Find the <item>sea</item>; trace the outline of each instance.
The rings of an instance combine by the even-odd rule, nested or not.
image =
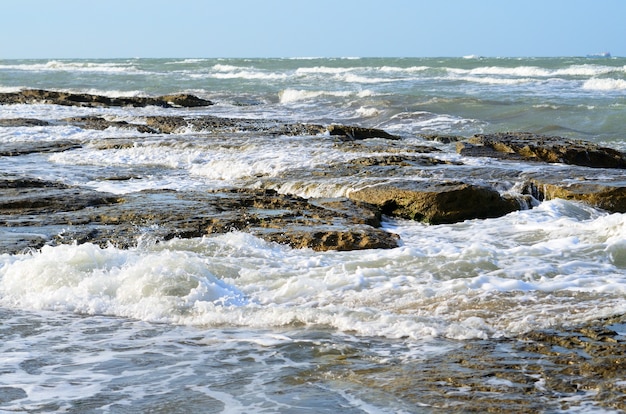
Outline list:
[[[527,363],[511,343],[531,331],[560,330],[626,314],[626,214],[606,212],[577,202],[556,199],[498,218],[437,225],[384,217],[383,228],[401,236],[401,246],[391,249],[319,252],[267,242],[243,231],[158,242],[138,236],[137,246],[129,249],[74,243],[14,254],[0,253],[0,412],[133,413],[411,413],[476,412],[620,412],[602,404],[597,388],[573,387],[571,392],[550,391],[548,374],[541,370],[523,370]],[[249,133],[218,144],[192,143],[202,132],[191,130],[168,136],[168,146],[158,145],[159,136],[125,129],[87,130],[55,120],[91,115],[135,123],[149,115],[212,116],[382,128],[408,143],[439,146],[436,158],[489,169],[494,160],[458,155],[453,144],[427,142],[426,136],[522,131],[589,141],[626,152],[626,58],[492,58],[470,56],[455,58],[89,59],[0,60],[0,93],[32,88],[116,96],[157,96],[185,92],[214,101],[214,106],[195,108],[72,107],[33,103],[0,106],[0,118],[35,118],[52,122],[47,126],[0,127],[0,144],[78,140],[84,145],[71,151],[0,157],[0,171],[122,195],[146,189],[205,190],[263,186],[263,180],[332,162],[347,162],[363,154],[337,150],[336,139],[328,135],[280,138]],[[338,182],[305,181],[275,183],[275,190],[304,197],[342,197],[365,184],[357,177]],[[469,360],[509,360],[525,386]],[[103,171],[142,171],[142,180],[102,180]],[[103,148],[91,144],[121,138],[135,141],[137,145]],[[626,372],[611,385],[626,394]],[[542,164],[518,164],[515,168],[541,170]],[[626,336],[626,326],[617,324],[617,334]],[[378,140],[380,154],[385,154],[385,140]]]

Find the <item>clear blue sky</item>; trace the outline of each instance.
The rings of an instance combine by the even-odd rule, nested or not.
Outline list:
[[[609,50],[615,56],[626,56],[626,0],[271,0],[1,0],[0,58],[229,57],[365,57],[372,56],[415,57],[476,55],[489,56],[577,56]]]

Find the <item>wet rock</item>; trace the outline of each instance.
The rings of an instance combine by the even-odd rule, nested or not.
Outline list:
[[[310,248],[317,251],[326,251],[330,250],[345,251],[368,249],[384,249],[397,247],[399,238],[397,235],[380,230],[373,231],[372,228],[353,226],[351,228],[343,230],[315,230],[305,229],[283,232],[285,231],[264,233],[259,235],[267,240],[288,245],[294,248]]]
[[[94,107],[128,106],[133,107],[158,106],[163,107],[170,107],[183,106],[187,107],[208,106],[213,104],[213,102],[187,94],[168,95],[160,97],[113,97],[82,93],[75,93],[54,91],[35,89],[26,89],[18,92],[0,93],[0,104],[20,104],[39,103],[71,106]]]
[[[156,98],[157,100],[165,102],[171,106],[180,107],[200,107],[213,105],[213,102],[200,98],[194,95],[182,93],[182,94],[167,95]]]
[[[29,248],[40,248],[43,244],[78,243],[89,242],[104,246],[110,243],[121,248],[133,247],[141,237],[156,240],[197,237],[236,230],[248,232],[269,241],[287,244],[295,248],[311,248],[317,250],[347,250],[397,247],[399,238],[379,228],[380,217],[362,205],[346,200],[321,200],[315,204],[301,198],[279,194],[270,190],[240,190],[205,192],[180,192],[165,190],[144,191],[126,195],[122,198],[66,185],[31,179],[6,178],[0,181],[0,222],[7,236],[0,240],[0,252],[14,253]]]
[[[390,155],[382,155],[380,156],[364,157],[356,159],[350,161],[350,164],[369,167],[370,166],[398,166],[402,167],[417,166],[424,166],[447,165],[452,164],[451,162],[442,160],[436,158],[423,156],[412,156]]]
[[[27,214],[42,214],[53,213],[57,211],[68,211],[79,210],[87,207],[120,202],[119,198],[109,194],[70,186],[58,183],[28,178],[5,176],[0,178],[0,188],[2,192],[0,199],[0,212],[11,215],[21,216]]]
[[[478,134],[468,139],[466,143],[459,143],[456,150],[463,155],[482,156],[493,156],[518,160],[541,161],[551,163],[560,163],[597,168],[617,168],[622,169],[626,168],[626,155],[619,151],[582,141],[571,140],[555,136],[546,136],[522,132],[506,132],[493,134]]]
[[[310,136],[324,134],[329,131],[331,135],[343,137],[347,140],[360,140],[377,137],[396,140],[400,138],[378,129],[336,125],[326,126],[318,124],[300,123],[286,123],[275,120],[235,118],[228,118],[205,115],[205,116],[189,118],[180,116],[146,116],[143,123],[130,123],[126,121],[112,121],[100,116],[93,116],[73,117],[62,119],[62,122],[86,129],[104,130],[110,127],[125,129],[133,129],[143,133],[152,133],[173,134],[185,131],[190,131],[208,133],[232,133],[251,132],[274,136]],[[42,126],[49,125],[49,122],[33,119],[15,119],[11,120],[0,121],[0,126]],[[95,99],[98,102],[103,101],[101,106],[116,106],[103,97]],[[430,147],[422,147],[421,152],[437,151],[437,149]],[[172,97],[162,97],[160,98],[133,98],[136,99],[163,99]],[[123,100],[128,98],[106,98]],[[130,105],[126,106],[142,106],[142,105]],[[2,99],[0,93],[0,104]]]
[[[435,182],[404,181],[376,185],[353,192],[349,194],[350,199],[375,205],[383,214],[435,224],[452,223],[470,219],[499,217],[520,209],[521,205],[518,200],[504,198],[496,190],[487,187],[457,182]]]
[[[349,141],[341,140],[333,145],[336,149],[348,152],[368,152],[373,153],[378,152],[403,155],[409,153],[416,153],[420,154],[431,153],[438,153],[442,150],[434,146],[422,145],[417,145],[400,140],[394,141],[387,141],[383,143],[379,141]]]
[[[87,116],[83,117],[71,117],[62,119],[61,121],[84,129],[101,130],[105,130],[108,128],[114,128],[136,130],[139,132],[152,133],[158,132],[148,126],[141,124],[135,124],[124,121],[113,121],[97,116]]]
[[[465,140],[466,138],[461,136],[455,135],[430,134],[420,134],[425,140],[437,142],[447,144],[453,143]]]
[[[42,126],[48,126],[50,123],[46,121],[37,119],[29,118],[15,118],[11,119],[0,119],[0,127],[16,127],[25,126],[29,127]]]
[[[338,125],[334,124],[327,127],[327,129],[331,136],[340,136],[352,141],[357,140],[361,140],[371,138],[380,138],[394,140],[400,139],[400,137],[391,134],[383,130],[374,128],[366,128],[353,126]]]
[[[570,169],[550,172],[545,171],[540,174],[534,173],[521,174],[528,180],[526,192],[540,201],[558,198],[568,200],[578,201],[611,212],[626,213],[626,176],[612,170],[606,170],[601,174],[591,174],[588,170],[572,168]]]
[[[62,152],[74,149],[81,148],[81,144],[74,141],[56,141],[52,142],[30,141],[26,143],[22,142],[9,142],[3,143],[0,149],[0,156],[17,156],[35,153],[51,153]]]
[[[274,120],[263,120],[239,118],[226,118],[211,116],[205,116],[192,118],[159,116],[146,117],[146,125],[156,130],[161,133],[170,134],[187,130],[208,133],[227,133],[252,132],[264,134],[272,136],[281,136],[316,135],[324,133],[326,130],[325,126],[315,124],[295,123],[285,123]]]
[[[151,128],[161,133],[170,134],[183,128],[188,126],[188,122],[183,117],[177,116],[151,116],[146,118],[146,125]]]

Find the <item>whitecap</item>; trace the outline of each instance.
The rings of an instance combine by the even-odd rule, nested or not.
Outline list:
[[[614,91],[619,91],[626,90],[626,80],[622,79],[600,78],[593,78],[595,79],[590,79],[584,82],[582,88],[586,90]]]

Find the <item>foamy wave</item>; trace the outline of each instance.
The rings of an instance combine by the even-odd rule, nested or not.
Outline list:
[[[626,90],[626,80],[620,79],[590,79],[585,81],[582,88],[586,90],[598,90],[607,91],[622,90]]]
[[[361,335],[418,338],[437,336],[459,339],[478,338],[545,327],[558,323],[574,323],[626,311],[622,296],[626,290],[626,278],[622,270],[626,266],[625,215],[608,215],[562,200],[544,202],[540,207],[492,220],[487,227],[481,219],[448,226],[427,226],[401,221],[387,224],[386,229],[401,234],[406,246],[394,249],[363,252],[318,252],[292,249],[263,241],[251,235],[237,232],[200,239],[175,240],[128,250],[101,248],[91,244],[45,247],[38,253],[0,256],[0,303],[4,306],[112,315],[150,321],[205,326],[275,327],[297,324],[328,327]],[[577,311],[572,313],[570,297],[576,297]]]
[[[262,80],[276,80],[287,79],[289,75],[282,73],[268,73],[259,71],[245,70],[238,70],[236,71],[210,74],[209,77],[217,79],[239,79]]]
[[[207,61],[207,59],[199,58],[187,58],[189,59],[184,59],[179,61],[167,62],[163,63],[166,65],[186,64],[195,63],[202,63]]]
[[[76,62],[52,60],[45,63],[22,64],[10,65],[0,65],[0,69],[9,70],[38,71],[57,71],[80,72],[102,72],[119,73],[142,74],[147,73],[138,69],[134,65],[127,63],[119,63],[105,62],[101,63],[91,62]]]
[[[615,67],[599,65],[588,64],[584,65],[574,65],[568,68],[560,69],[553,72],[555,75],[576,76],[593,76],[604,75],[616,72],[620,72],[622,73],[626,72],[626,67]]]
[[[403,72],[410,73],[422,72],[433,68],[426,66],[414,66],[406,68],[390,66],[384,66],[378,69],[382,72],[399,73],[405,73]]]
[[[401,80],[405,79],[391,78],[369,77],[355,74],[351,73],[346,73],[348,74],[338,75],[336,79],[349,83],[362,83],[366,84],[385,83],[395,82]]]
[[[551,71],[533,66],[508,67],[492,66],[487,67],[480,67],[472,69],[467,69],[449,68],[446,70],[450,73],[462,75],[487,75],[510,76],[535,77],[546,77],[551,75]]]
[[[298,68],[295,73],[298,75],[319,74],[340,74],[348,72],[356,71],[362,69],[362,68],[353,67],[349,68],[335,67],[324,67],[316,66],[318,67],[304,68]]]
[[[469,76],[465,76],[458,79],[469,82],[486,84],[503,85],[512,85],[528,83],[537,81],[536,79],[528,78],[507,78],[485,77]]]
[[[224,64],[216,64],[212,66],[213,72],[206,74],[196,74],[192,77],[202,78],[205,77],[219,79],[239,79],[262,80],[279,80],[286,79],[290,76],[286,73],[270,72],[257,69],[250,66],[239,66]]]
[[[412,133],[435,132],[442,132],[480,126],[480,122],[473,119],[468,119],[447,114],[438,114],[422,111],[415,112],[402,112],[393,116],[385,124],[381,126],[390,131],[411,131]]]
[[[14,87],[4,86],[0,86],[0,93],[13,93],[18,92],[24,89],[23,87]]]
[[[279,93],[279,99],[280,103],[290,103],[299,101],[315,99],[323,96],[334,97],[347,97],[354,96],[360,98],[371,96],[375,93],[371,91],[367,90],[356,93],[349,91],[311,91],[307,90],[285,89]]]
[[[573,65],[569,67],[555,70],[542,68],[534,66],[526,66],[508,67],[494,66],[480,67],[472,69],[446,68],[449,73],[461,75],[491,75],[504,76],[523,77],[540,78],[564,76],[595,76],[607,74],[614,72],[626,72],[626,67],[621,67],[617,68],[615,67],[589,64],[584,65]]]
[[[359,107],[356,112],[359,116],[364,117],[372,117],[376,116],[380,114],[380,112],[377,108],[369,107]]]
[[[245,68],[244,68],[240,66],[229,65],[225,64],[217,64],[212,66],[212,69],[216,71],[223,72],[229,72],[238,71],[246,69],[251,69],[247,67]]]
[[[197,162],[202,159],[202,155],[200,151],[193,151],[191,152],[180,149],[171,149],[165,152],[160,146],[138,145],[133,147],[116,150],[93,151],[85,149],[52,154],[49,161],[62,164],[74,165],[115,166],[155,166],[173,169],[188,167],[192,163]],[[121,131],[117,130],[115,136],[123,136],[136,137],[138,133],[131,131]]]
[[[154,253],[121,250],[111,247],[103,249],[91,244],[67,245],[55,247],[42,247],[40,254],[15,256],[0,269],[0,290],[4,305],[14,305],[34,309],[56,309],[91,314],[108,314],[146,320],[171,322],[179,314],[193,308],[198,301],[214,302],[223,305],[244,305],[247,301],[244,296],[237,288],[220,280],[207,269],[205,260],[191,253],[170,251]]]

